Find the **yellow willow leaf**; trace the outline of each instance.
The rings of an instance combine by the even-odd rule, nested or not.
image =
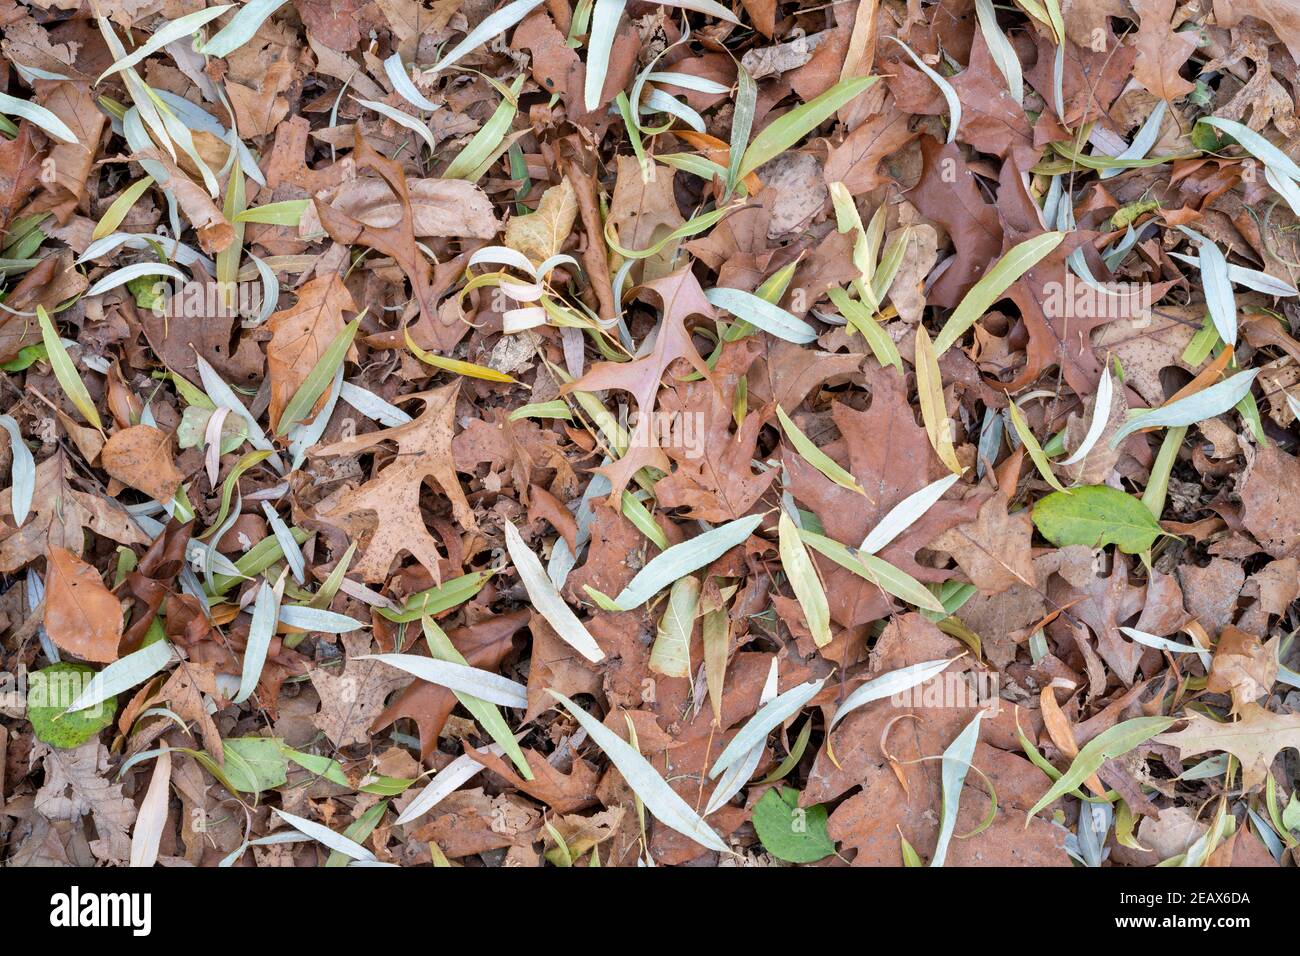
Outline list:
[[[1051,469],[1049,461],[1041,446],[1033,434],[1017,405],[1013,401],[1008,407],[1013,426],[1025,448],[1044,480],[1056,490],[1066,494],[1070,494],[1054,475]]]
[[[102,421],[86,387],[78,374],[74,363],[59,337],[51,318],[39,303],[36,308],[37,316],[48,358],[57,381],[75,407],[91,425],[102,432]]]
[[[509,375],[487,367],[463,361],[448,358],[431,353],[419,347],[412,338],[408,329],[404,329],[405,343],[415,356],[428,365],[463,376],[504,383],[516,383],[515,379]]]
[[[935,352],[930,338],[923,325],[918,324],[916,330],[915,367],[919,400],[926,432],[931,444],[941,461],[954,473],[959,474],[964,470],[957,459],[951,436],[949,419],[946,414],[940,373]]]
[[[831,637],[828,601],[822,583],[817,575],[815,566],[798,534],[796,527],[788,514],[782,511],[778,522],[779,548],[781,563],[802,610],[810,631],[817,646],[824,647],[830,643]]]

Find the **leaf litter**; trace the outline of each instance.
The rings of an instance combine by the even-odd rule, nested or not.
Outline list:
[[[862,3],[411,0],[366,5],[11,3],[4,17],[5,88],[0,91],[0,656],[0,861],[24,864],[523,866],[1296,864],[1300,835],[1300,518],[1300,341],[1300,125],[1294,113],[1300,33],[1281,5],[1204,9],[1167,3]]]

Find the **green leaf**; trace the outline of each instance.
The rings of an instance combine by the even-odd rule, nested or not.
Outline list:
[[[254,737],[223,739],[224,767],[227,779],[240,791],[255,794],[284,785],[287,781],[287,761],[283,742],[276,738]]]
[[[797,805],[800,792],[789,788],[780,788],[767,791],[753,808],[752,823],[765,849],[778,859],[793,863],[811,863],[822,859],[835,852],[835,846],[827,832],[827,810],[822,804],[800,809]]]
[[[1021,276],[1055,249],[1065,237],[1063,232],[1046,232],[1018,244],[1001,257],[969,291],[946,322],[934,343],[935,355],[940,356],[962,336]]]
[[[59,337],[50,317],[44,308],[39,303],[36,307],[37,316],[47,354],[57,381],[77,409],[92,426],[102,431],[102,421],[86,387],[77,372],[74,363]]]
[[[779,403],[776,408],[776,414],[784,433],[800,456],[827,478],[836,484],[866,497],[866,493],[859,484],[854,476],[827,455],[808,438],[789,417]]]
[[[737,179],[743,179],[747,174],[784,152],[876,82],[877,76],[865,76],[842,80],[818,97],[790,111],[771,123],[752,139],[737,172]]]
[[[282,412],[276,431],[277,436],[286,434],[293,425],[307,418],[317,401],[331,385],[338,369],[342,364],[359,328],[360,315],[349,322],[320,357]]]
[[[1078,487],[1070,493],[1054,492],[1038,502],[1033,508],[1032,519],[1041,534],[1053,544],[1060,547],[1077,544],[1095,548],[1116,544],[1123,553],[1136,554],[1146,551],[1163,531],[1151,513],[1140,500],[1120,490],[1102,485]]]
[[[92,667],[81,663],[61,662],[28,674],[27,718],[32,724],[35,737],[59,749],[73,749],[86,742],[112,723],[116,708],[116,697],[109,697],[91,708],[70,712],[65,709],[87,686],[95,673]]]
[[[1116,725],[1098,735],[1086,744],[1074,759],[1070,767],[1035,804],[1026,817],[1026,827],[1031,818],[1062,795],[1075,789],[1100,768],[1106,759],[1114,758],[1126,753],[1152,737],[1168,729],[1178,719],[1171,717],[1143,717],[1129,720]]]

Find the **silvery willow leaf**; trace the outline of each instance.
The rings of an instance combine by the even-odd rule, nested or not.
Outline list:
[[[590,661],[599,663],[604,657],[604,652],[559,593],[537,557],[523,540],[512,523],[506,522],[504,526],[507,550],[534,607],[561,638]]]
[[[795,714],[820,691],[825,682],[824,678],[803,683],[781,694],[761,708],[742,728],[718,757],[709,773],[711,779],[715,778],[734,762],[740,759],[752,748],[763,743],[770,731]]]
[[[352,859],[370,862],[378,862],[372,852],[354,841],[322,825],[273,807],[274,812],[297,830],[335,851],[339,852]]]
[[[1099,440],[1109,419],[1113,394],[1113,385],[1109,368],[1104,368],[1099,382],[1091,422],[1082,442],[1071,456],[1060,463],[1064,465],[1073,465],[1083,460]]]
[[[947,668],[957,658],[927,661],[889,671],[861,685],[851,692],[834,714],[829,726],[833,728],[850,713],[868,703],[888,697],[924,683]]]
[[[486,768],[466,753],[456,758],[434,776],[432,780],[399,815],[396,820],[396,824],[403,825],[417,819],[438,803],[480,772]],[[485,749],[494,756],[500,756],[505,752],[500,745],[492,744]]]
[[[35,488],[35,465],[33,456],[24,441],[17,421],[9,414],[0,415],[0,426],[8,432],[12,457],[11,476],[12,481],[10,511],[16,526],[21,527],[29,514]]]
[[[259,586],[248,634],[239,689],[232,702],[240,703],[249,698],[255,689],[262,673],[271,640],[274,635],[277,623],[280,597],[278,592],[263,579]]]
[[[161,639],[112,663],[96,674],[67,709],[69,712],[86,709],[141,683],[154,675],[175,657],[174,651],[167,639]]]
[[[503,706],[522,708],[527,707],[527,687],[501,675],[470,666],[423,656],[404,654],[380,654],[376,655],[359,655],[356,660],[375,660],[411,674],[423,680]]]
[[[1146,428],[1191,425],[1214,417],[1231,409],[1247,395],[1260,369],[1240,372],[1192,395],[1158,408],[1140,411],[1132,414],[1110,439],[1111,448],[1117,447],[1120,442],[1135,432]]]
[[[927,512],[959,478],[959,474],[950,474],[908,496],[886,514],[864,539],[858,550],[870,554],[876,554]]]
[[[752,776],[759,764],[765,751],[765,744],[761,741],[740,759],[736,761],[728,768],[719,781],[704,811],[704,816],[708,816],[727,803],[745,784]],[[778,689],[778,661],[774,655],[767,678],[760,696],[760,705],[765,705],[776,697]]]
[[[712,828],[667,784],[663,778],[637,750],[563,694],[548,689],[548,693],[560,703],[605,753],[646,808],[658,821],[708,849],[727,854],[732,852]]]
[[[744,542],[762,522],[763,515],[753,515],[726,523],[662,552],[644,566],[627,586],[613,600],[623,610],[635,609],[678,579],[710,563],[732,548]]]
[[[943,753],[941,777],[942,787],[942,807],[938,840],[930,866],[940,867],[944,865],[949,844],[955,827],[960,797],[978,740],[979,725],[986,712],[980,710],[966,727]]]

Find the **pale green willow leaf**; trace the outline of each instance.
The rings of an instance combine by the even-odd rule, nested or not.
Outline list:
[[[1108,759],[1121,756],[1152,737],[1166,730],[1178,720],[1172,717],[1141,717],[1122,722],[1104,731],[1081,748],[1068,770],[1057,780],[1029,811],[1025,825],[1041,810],[1063,795],[1076,789]]]
[[[1258,133],[1235,121],[1212,116],[1202,117],[1199,121],[1223,131],[1230,135],[1244,148],[1267,166],[1293,180],[1300,180],[1300,168],[1289,156]]]
[[[665,587],[715,560],[727,551],[745,541],[762,522],[763,515],[755,515],[734,520],[672,547],[653,558],[614,599],[614,603],[624,610],[630,610],[643,604]]]
[[[584,87],[584,106],[589,112],[597,109],[608,72],[609,60],[617,31],[617,27],[626,5],[626,0],[596,0],[592,16],[590,31],[587,42],[588,51]]]
[[[817,334],[813,327],[786,310],[751,293],[731,288],[714,288],[706,291],[706,298],[712,304],[777,337],[795,344],[806,344],[816,340]]]
[[[94,85],[97,85],[110,75],[132,67],[170,43],[190,36],[195,33],[203,26],[232,8],[233,4],[224,4],[196,11],[166,22],[153,33],[148,40],[128,55],[115,61],[99,76]]]
[[[172,646],[166,639],[161,639],[112,663],[96,674],[67,709],[70,713],[92,707],[143,682],[154,675],[175,658]]]
[[[850,547],[823,535],[801,528],[799,534],[802,540],[819,553],[890,594],[919,608],[947,615],[947,611],[930,590],[908,574],[876,556]]]
[[[1025,273],[1054,250],[1065,237],[1062,232],[1046,232],[1019,243],[999,259],[996,263],[967,293],[947,321],[934,342],[935,356],[940,356],[951,346]]]
[[[380,654],[376,655],[359,655],[355,660],[375,660],[411,674],[423,680],[503,706],[518,708],[527,708],[527,688],[501,675],[470,666],[424,656],[405,654]]]
[[[354,97],[355,101],[359,104],[377,112],[421,137],[433,153],[437,153],[437,144],[429,127],[418,119],[396,108],[378,101],[363,99]]]
[[[79,143],[74,133],[56,114],[34,102],[19,99],[0,92],[0,114],[16,116],[27,120],[55,138],[74,144]]]
[[[439,109],[440,105],[431,101],[416,88],[402,61],[400,53],[394,53],[384,61],[385,72],[395,91],[410,103],[419,109],[430,112]]]
[[[650,670],[668,676],[685,678],[690,676],[690,642],[700,596],[701,584],[695,577],[688,575],[681,578],[672,585],[666,607],[660,620],[649,660]]]
[[[1023,105],[1024,92],[1022,70],[1017,54],[1007,38],[996,22],[996,14],[991,0],[976,0],[976,9],[979,25],[991,58],[1006,81],[1010,94],[1017,105]]]
[[[817,647],[825,647],[831,642],[830,619],[828,602],[824,588],[816,572],[815,566],[798,534],[798,529],[787,513],[782,509],[778,523],[779,551],[782,566],[803,612],[809,630]]]
[[[277,623],[280,596],[264,579],[259,586],[248,634],[239,689],[232,701],[240,704],[251,696],[260,678]]]
[[[35,487],[35,465],[33,456],[24,441],[17,421],[11,415],[3,414],[0,418],[0,425],[9,433],[12,462],[11,471],[12,486],[11,491],[10,512],[17,527],[21,527],[29,514]]]
[[[355,860],[369,862],[378,862],[373,853],[354,841],[322,825],[276,808],[272,808],[276,814],[302,833],[331,849]]]
[[[926,682],[946,669],[957,658],[927,661],[889,671],[863,684],[850,693],[834,714],[829,726],[833,728],[845,717],[855,710],[867,704],[902,692]]]
[[[468,35],[429,69],[428,73],[436,73],[448,67],[479,46],[491,39],[503,33],[519,22],[529,13],[542,4],[545,0],[516,0],[481,20]]]
[[[766,739],[769,732],[797,713],[821,690],[826,678],[800,684],[781,694],[761,708],[740,730],[718,757],[709,773],[710,779],[716,779],[720,773]]]
[[[560,703],[605,753],[648,811],[660,822],[704,847],[726,855],[732,852],[712,828],[671,788],[654,768],[637,750],[563,694],[548,689],[548,693]]]
[[[866,76],[842,80],[814,99],[797,107],[766,126],[752,141],[747,149],[737,174],[742,179],[755,169],[784,152],[876,82],[878,77]]]
[[[1151,634],[1129,627],[1120,626],[1119,630],[1134,641],[1145,646],[1174,653],[1196,653],[1208,672],[1211,666],[1212,661],[1209,651],[1196,645],[1184,645],[1170,639]]]
[[[368,623],[359,621],[346,615],[320,608],[298,605],[282,605],[280,609],[279,623],[314,632],[341,634],[349,633],[369,627]]]
[[[784,433],[800,456],[822,474],[834,483],[864,496],[866,494],[852,474],[847,471],[813,443],[786,414],[778,403],[776,413]]]
[[[962,113],[961,101],[956,91],[948,81],[924,62],[907,44],[898,38],[893,36],[889,37],[904,50],[916,66],[939,88],[947,103],[950,114],[950,122],[947,143],[951,144],[955,139],[961,123]]]
[[[38,304],[36,310],[47,359],[50,363],[57,381],[74,405],[87,421],[97,429],[103,430],[101,419],[85,385],[78,374],[74,363],[58,334],[50,317],[43,307]]]
[[[537,557],[524,541],[512,523],[506,521],[504,528],[508,553],[533,606],[562,639],[590,661],[599,663],[604,657],[604,653],[595,640],[561,596]]]
[[[945,750],[942,756],[941,784],[942,788],[942,803],[938,838],[931,862],[931,867],[942,867],[946,860],[946,855],[955,827],[962,790],[978,741],[980,722],[987,712],[979,711],[971,721]]]
[[[949,474],[908,496],[891,509],[867,535],[858,550],[871,555],[877,554],[927,512],[961,476],[957,474]]]
[[[244,4],[227,25],[208,41],[201,49],[202,54],[217,57],[225,57],[252,39],[260,26],[278,9],[283,6],[286,0],[252,0]]]
[[[1105,368],[1100,380],[1089,427],[1082,441],[1071,456],[1060,463],[1064,465],[1072,465],[1082,461],[1092,449],[1100,438],[1109,419],[1113,395],[1113,385],[1109,368]]]
[[[1134,432],[1147,428],[1192,425],[1224,413],[1236,406],[1250,391],[1251,386],[1260,370],[1253,369],[1238,373],[1194,394],[1161,407],[1133,413],[1111,438],[1110,443],[1112,449]]]

